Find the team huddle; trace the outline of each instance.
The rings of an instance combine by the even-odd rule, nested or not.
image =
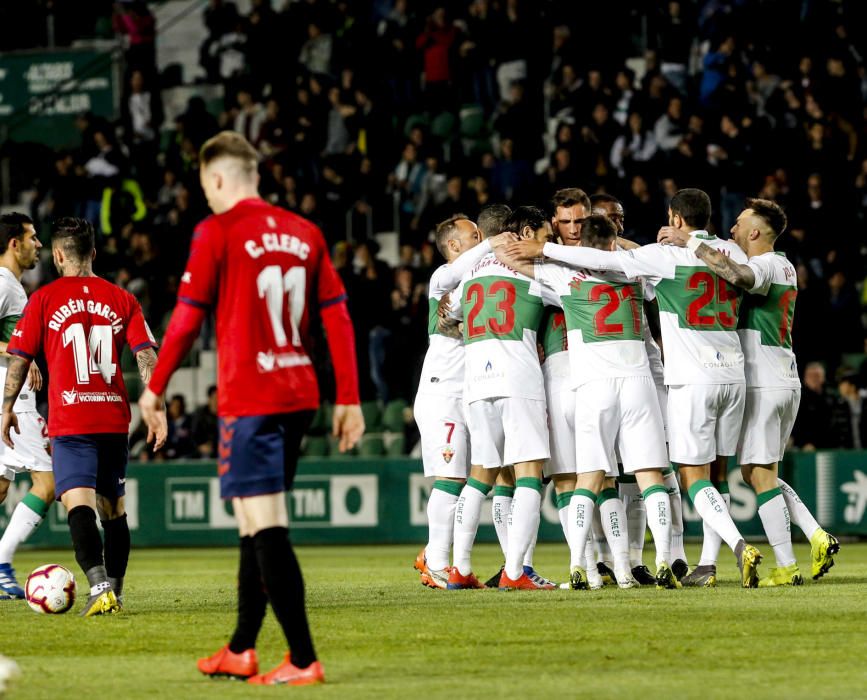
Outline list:
[[[429,345],[414,407],[420,432],[425,476],[435,478],[428,503],[429,540],[414,562],[423,584],[432,588],[554,589],[559,586],[536,573],[533,561],[544,483],[551,480],[570,559],[568,589],[595,589],[612,582],[625,589],[645,584],[667,589],[716,585],[718,556],[723,542],[734,552],[744,588],[803,584],[793,549],[789,522],[798,525],[811,542],[811,577],[817,580],[831,568],[840,543],[822,528],[778,471],[800,402],[800,383],[791,337],[797,288],[795,268],[773,245],[786,228],[786,215],[773,201],[749,199],[726,241],[708,233],[711,202],[702,190],[682,189],[671,199],[668,225],[660,229],[657,243],[641,247],[622,238],[624,211],[616,198],[566,188],[553,195],[551,218],[535,207],[489,206],[476,223],[458,214],[437,226],[436,245],[447,261],[430,277]],[[759,515],[777,564],[766,576],[758,574],[763,555],[742,537],[728,510],[727,463],[736,457],[744,479],[757,493]],[[483,503],[493,490],[492,517],[506,563],[485,585],[473,573],[471,556]],[[684,549],[681,489],[687,492],[704,526],[700,560],[691,569]],[[646,527],[651,533],[655,549],[655,572],[642,563]]]

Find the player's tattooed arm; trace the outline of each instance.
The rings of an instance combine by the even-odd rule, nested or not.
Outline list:
[[[30,362],[18,356],[11,356],[8,361],[7,375],[4,389],[3,406],[3,412],[11,412],[14,404],[23,386],[28,374]]]
[[[2,409],[2,420],[0,420],[0,432],[2,436],[3,443],[11,449],[15,449],[11,436],[12,428],[16,433],[20,434],[17,417],[13,411],[13,407],[26,379],[30,362],[18,356],[11,356],[8,362]]]
[[[142,381],[145,386],[149,383],[155,366],[157,361],[157,355],[153,348],[147,348],[136,353],[136,357],[139,371]]]
[[[703,242],[695,251],[696,256],[703,261],[711,270],[731,284],[747,290],[753,289],[755,285],[755,275],[752,269],[747,265],[737,263],[728,256]]]

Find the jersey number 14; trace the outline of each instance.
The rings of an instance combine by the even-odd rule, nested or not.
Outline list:
[[[90,374],[100,374],[106,383],[110,383],[117,370],[117,366],[113,360],[114,345],[112,327],[108,325],[97,325],[91,326],[86,337],[83,323],[72,323],[64,331],[62,336],[64,348],[71,345],[74,359],[77,384],[90,384]]]

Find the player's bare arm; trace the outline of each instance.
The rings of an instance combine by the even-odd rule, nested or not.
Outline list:
[[[623,250],[632,250],[642,247],[636,242],[628,239],[621,236],[617,236],[616,243],[619,248]]]
[[[13,449],[14,445],[11,438],[11,429],[14,427],[16,433],[20,434],[17,417],[13,411],[14,404],[24,384],[31,362],[20,357],[12,356],[9,361],[4,391],[2,414],[2,436],[4,444]]]
[[[138,352],[136,356],[140,377],[146,386],[149,382],[157,360],[157,355],[153,348],[147,348]]]
[[[755,286],[755,276],[753,270],[747,265],[737,263],[728,256],[705,243],[701,243],[694,250],[695,255],[704,262],[710,269],[728,282],[743,289],[750,290]],[[658,242],[686,248],[691,237],[689,234],[673,227],[662,227],[658,234]]]
[[[534,262],[528,261],[507,254],[503,248],[495,249],[495,255],[500,262],[514,270],[532,279],[535,278],[534,271]]]
[[[147,444],[154,441],[154,451],[158,450],[164,445],[167,438],[167,420],[164,402],[160,397],[156,397],[157,400],[147,420],[144,416],[144,411],[142,407],[142,416],[148,428]],[[146,348],[135,354],[141,379],[144,385],[148,385],[157,361],[157,356],[154,348]]]

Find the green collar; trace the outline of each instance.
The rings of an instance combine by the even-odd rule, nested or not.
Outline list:
[[[695,231],[691,235],[702,240],[715,240],[717,237],[714,235],[702,230]]]

